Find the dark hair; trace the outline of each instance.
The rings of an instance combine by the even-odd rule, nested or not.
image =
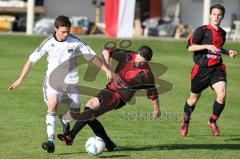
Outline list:
[[[211,6],[210,9],[210,14],[211,14],[213,9],[216,8],[222,11],[222,14],[224,17],[225,11],[224,5],[223,7],[221,4],[215,4]]]
[[[60,27],[65,27],[70,28],[71,27],[71,23],[69,18],[67,16],[61,15],[62,16],[58,16],[55,20],[54,24],[57,29]]]
[[[150,61],[152,57],[153,53],[151,48],[147,46],[142,46],[138,49],[137,53],[139,54],[147,60]]]

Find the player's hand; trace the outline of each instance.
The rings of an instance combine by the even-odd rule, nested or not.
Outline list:
[[[117,79],[118,79],[118,75],[115,73],[109,70],[110,71],[106,71],[106,75],[108,80]]]
[[[9,86],[8,91],[12,90],[13,89],[14,89],[20,85],[21,85],[21,80],[19,79],[17,80]]]
[[[161,114],[160,109],[157,109],[153,111],[152,116],[154,119],[158,119],[159,118]]]
[[[113,79],[112,78],[112,72],[108,70],[104,73],[106,73],[106,78],[109,80]]]
[[[212,53],[216,53],[220,50],[218,49],[213,45],[206,45],[206,49],[210,50]]]
[[[230,55],[228,56],[234,58],[237,54],[237,52],[233,50],[229,50],[228,54]]]

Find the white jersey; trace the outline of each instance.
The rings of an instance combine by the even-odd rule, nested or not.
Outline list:
[[[30,55],[29,60],[34,63],[38,61],[39,59],[45,55],[47,56],[48,66],[47,73],[46,71],[46,76],[49,77],[52,72],[57,68],[62,65],[67,61],[71,62],[70,58],[74,58],[80,55],[81,55],[88,61],[92,60],[96,54],[93,50],[84,43],[80,38],[70,34],[65,41],[57,41],[55,35],[53,35],[45,39],[39,47]],[[65,84],[74,84],[78,83],[79,79],[78,72],[77,68],[75,68],[71,70],[70,69],[64,80]]]

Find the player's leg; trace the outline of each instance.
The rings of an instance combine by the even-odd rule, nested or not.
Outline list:
[[[188,132],[188,129],[191,118],[191,115],[195,108],[195,106],[199,99],[201,95],[201,93],[195,93],[191,92],[189,97],[185,104],[184,109],[184,115],[183,120],[181,124],[181,128],[180,133],[181,136],[186,136]]]
[[[55,149],[54,143],[55,139],[55,134],[57,123],[57,116],[56,112],[57,110],[58,102],[61,98],[62,97],[61,93],[59,93],[52,89],[48,83],[48,81],[46,77],[43,88],[43,92],[44,100],[48,108],[46,116],[46,124],[47,128],[48,140],[47,142],[42,143],[42,147],[43,149],[48,151],[49,153],[53,153]]]
[[[97,96],[97,99],[96,97],[91,100],[87,102],[86,106],[91,109],[94,110],[94,115],[97,117],[105,113],[114,109],[122,107],[124,104],[125,106],[125,102],[121,102],[120,96],[115,92],[111,91],[107,89],[103,89]],[[102,124],[97,120],[90,120],[88,123],[88,124],[92,129],[96,136],[97,136],[101,137],[104,141],[106,145],[106,150],[109,151],[116,151],[118,148],[116,144],[110,139],[105,130]]]
[[[59,109],[66,107],[68,108],[67,112],[61,114],[60,119],[61,122],[63,127],[63,134],[69,134],[70,130],[70,123],[73,119],[71,115],[71,108],[74,109],[76,109],[80,111],[80,92],[79,87],[76,83],[75,85],[68,85],[67,89],[67,93],[66,95],[60,103],[59,105]],[[64,110],[63,108],[62,110]]]
[[[94,120],[96,119],[94,118],[88,118],[88,120],[80,120],[76,121],[76,122],[73,128],[70,132],[71,133],[69,133],[72,138],[76,138],[75,137],[83,127],[87,124],[88,124],[89,121]],[[94,111],[93,110],[98,108],[100,107],[100,103],[98,98],[96,97],[91,98],[86,104],[86,108],[85,106],[83,113],[85,112],[89,112],[88,111],[92,113],[93,115],[94,113]]]
[[[53,153],[55,149],[54,142],[55,144],[55,135],[57,123],[57,116],[56,112],[57,108],[57,100],[58,102],[57,95],[55,93],[51,93],[53,94],[48,95],[48,110],[46,116],[46,124],[47,128],[48,140],[47,142],[42,143],[42,147],[43,149],[48,151],[49,153]]]
[[[213,110],[212,114],[208,123],[211,128],[213,129],[213,133],[215,136],[219,136],[220,134],[220,132],[216,123],[217,120],[220,116],[225,106],[226,90],[226,82],[224,81],[220,81],[212,85],[212,87],[214,90],[216,94],[216,100],[214,102],[213,106]]]
[[[76,122],[73,128],[70,132],[69,135],[64,135],[60,134],[59,133],[58,138],[63,141],[68,145],[72,144],[73,140],[75,137],[87,123],[91,127],[96,135],[100,137],[105,141],[107,150],[112,151],[116,150],[117,146],[113,143],[107,135],[104,128],[103,127],[100,122],[97,121],[94,117],[100,116],[101,115],[108,111],[112,110],[113,109],[118,105],[119,101],[115,96],[114,93],[110,92],[106,90],[104,90],[98,94],[97,97],[94,97],[87,102],[83,112],[80,115],[80,116],[85,113],[85,119],[82,118]]]
[[[73,128],[72,129],[69,134],[58,134],[58,136],[59,140],[63,141],[67,145],[72,145],[73,141],[76,136],[85,126],[87,123],[90,126],[93,131],[95,135],[103,139],[106,145],[107,152],[108,151],[114,151],[118,149],[117,145],[110,139],[105,130],[102,124],[96,119],[95,119],[91,121],[82,120],[80,121],[76,121]]]
[[[216,94],[216,99],[213,104],[213,112],[208,123],[208,125],[212,128],[214,136],[219,136],[220,134],[216,121],[218,119],[222,112],[225,106],[226,92],[226,87],[227,83],[226,76],[226,67],[223,63],[221,66],[215,68],[214,71],[213,73],[212,71],[211,86]]]
[[[86,120],[77,120],[72,129],[69,133],[65,135],[63,134],[59,134],[58,137],[61,141],[63,141],[68,145],[72,145],[72,143],[75,137],[89,121],[90,119],[92,120],[96,120],[93,118],[88,118],[88,120],[84,119]],[[90,99],[87,103],[85,108],[84,109],[83,113],[84,113],[88,112],[92,114],[94,114],[93,109],[99,107],[100,103],[97,97],[93,97],[95,98]],[[71,107],[71,111],[77,109],[76,107]],[[83,114],[82,113],[80,114],[79,115]],[[72,113],[71,114],[72,116]]]
[[[189,124],[191,117],[191,115],[195,108],[195,106],[199,99],[201,95],[201,93],[195,93],[191,92],[189,97],[185,104],[184,109],[184,123]]]
[[[81,115],[85,113],[84,118],[84,120],[79,120],[77,120],[72,129],[68,134],[58,134],[58,136],[59,140],[63,141],[68,145],[72,145],[73,141],[75,137],[82,129],[88,122],[90,119],[94,120],[95,118],[89,118],[88,115],[93,116],[90,114],[94,114],[93,109],[99,107],[100,104],[98,99],[99,98],[95,97],[91,99],[87,102],[85,109],[84,107],[84,110],[80,115],[79,112],[77,112],[80,109],[78,108],[77,108],[76,104],[73,103],[71,106],[71,112],[70,110],[71,115],[73,118],[77,118],[79,119],[79,115],[80,116],[83,118]],[[78,113],[75,114],[74,110],[75,111]]]
[[[118,149],[117,145],[110,139],[101,123],[96,119],[92,119],[94,120],[88,120],[90,121],[84,120],[80,120],[76,121],[75,125],[69,133],[70,134],[59,134],[58,137],[61,141],[63,141],[68,145],[72,145],[73,141],[76,136],[83,128],[87,123],[91,128],[95,134],[97,136],[101,137],[104,141],[105,142],[107,151],[114,151]],[[91,110],[99,106],[96,105],[93,107],[94,102],[99,103],[95,96],[93,99],[89,101],[92,104],[87,103],[87,104],[89,107],[86,107],[85,110],[88,110],[91,106]]]
[[[114,109],[119,105],[120,101],[120,96],[115,92],[107,89],[103,89],[97,96],[98,97],[94,97],[87,102],[84,110],[81,114],[78,108],[71,108],[71,110],[70,112],[73,119],[78,120],[91,120],[96,118],[104,114],[105,113]]]
[[[183,121],[181,124],[180,135],[182,136],[186,136],[188,132],[188,129],[191,118],[191,114],[192,114],[195,108],[195,106],[199,99],[201,95],[201,92],[209,86],[210,81],[209,70],[208,68],[197,66],[199,65],[194,65],[191,75],[191,93],[189,97],[184,106],[184,116]]]
[[[89,121],[88,124],[91,128],[96,136],[97,136],[103,139],[105,143],[106,150],[109,151],[115,151],[119,148],[118,147],[110,138],[107,134],[102,124],[96,119],[97,120]]]
[[[80,94],[77,92],[68,92],[66,97],[65,95],[61,101],[58,106],[58,110],[63,111],[58,113],[60,114],[59,116],[61,123],[63,127],[63,134],[69,134],[70,130],[70,123],[73,119],[71,115],[71,111],[70,108],[75,108],[79,110],[80,106]],[[66,110],[67,108],[67,112]],[[73,94],[70,94],[71,93]]]

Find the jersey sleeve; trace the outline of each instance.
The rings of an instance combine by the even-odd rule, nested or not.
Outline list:
[[[226,33],[222,28],[223,32],[223,46],[226,40]]]
[[[152,73],[153,72],[149,72],[148,78],[149,84],[152,86],[148,88],[147,91],[147,98],[153,100],[158,98],[158,93],[155,83],[154,77]]]
[[[192,45],[194,44],[201,45],[202,41],[204,37],[204,29],[201,27],[200,27],[195,30],[195,31],[190,37],[188,41],[187,48]]]
[[[92,60],[94,57],[95,55],[96,57],[96,54],[89,46],[84,44],[80,44],[79,49],[80,54],[82,54],[84,58],[88,61]]]
[[[131,52],[127,50],[123,50],[118,48],[106,48],[109,54],[109,56],[119,62],[123,62],[128,61],[131,57]]]
[[[34,62],[32,63],[36,63],[39,59],[42,59],[40,58],[47,54],[47,43],[45,39],[40,45],[29,57],[29,61]]]

